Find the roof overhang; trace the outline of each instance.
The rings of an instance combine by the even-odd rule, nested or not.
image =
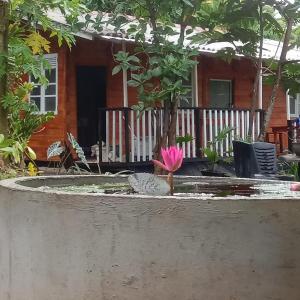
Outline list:
[[[75,36],[85,39],[90,40],[99,39],[108,40],[116,42],[120,42],[124,41],[130,43],[134,43],[135,41],[134,37],[126,35],[126,26],[122,32],[117,32],[112,25],[109,25],[100,32],[96,30],[91,26],[87,26],[87,27],[78,32],[74,33]],[[194,49],[197,49],[200,53],[213,55],[224,49],[229,48],[235,49],[235,47],[232,43],[226,42],[219,42],[207,44],[192,44],[188,41],[186,41],[184,46],[189,46]],[[263,51],[262,58],[266,60],[267,59],[272,59],[279,60],[280,55],[282,46],[282,42],[268,39],[264,39],[263,46]],[[69,26],[68,25],[63,15],[58,11],[48,11],[48,17],[54,21],[65,26]],[[287,60],[300,60],[300,50],[296,48],[289,50],[287,54]],[[146,31],[147,40],[150,44],[152,38],[151,29],[150,27]],[[170,42],[176,42],[179,36],[170,36],[169,38]],[[90,14],[91,18],[96,18],[99,13],[97,12],[91,12]],[[237,47],[243,44],[240,42],[236,42]],[[243,54],[237,54],[238,57],[243,57]],[[109,18],[108,13],[103,17]],[[132,22],[138,22],[132,18]],[[82,16],[82,21],[84,20],[84,16]]]

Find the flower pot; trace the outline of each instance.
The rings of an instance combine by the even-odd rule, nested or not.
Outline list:
[[[294,143],[292,143],[292,149],[294,153],[298,156],[300,156],[300,143],[296,142]]]

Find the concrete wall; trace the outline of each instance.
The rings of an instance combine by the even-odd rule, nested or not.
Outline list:
[[[293,199],[262,200],[232,199],[180,199],[175,197],[113,196],[56,194],[37,191],[33,192],[29,188],[19,187],[6,180],[0,188],[0,300],[7,300],[261,300],[265,299],[288,300],[300,300],[300,201]]]

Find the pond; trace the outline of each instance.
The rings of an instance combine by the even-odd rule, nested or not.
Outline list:
[[[127,176],[59,176],[55,177],[20,178],[0,181],[0,275],[0,300],[38,300],[42,299],[83,300],[115,299],[120,300],[148,300],[237,299],[250,300],[257,299],[300,300],[300,192],[291,192],[289,182],[200,177],[175,177],[177,189],[174,196],[152,196],[136,194],[129,188]]]
[[[298,192],[290,191],[290,182],[280,181],[265,181],[245,179],[227,178],[221,178],[200,177],[196,180],[188,180],[182,181],[178,176],[175,180],[174,196],[179,197],[220,197],[231,197],[238,196],[254,198],[279,197],[297,197],[300,195]],[[81,183],[76,185],[70,184],[59,184],[48,186],[43,185],[38,187],[39,190],[46,191],[57,191],[71,193],[111,194],[120,195],[132,195],[136,194],[129,184],[126,178],[122,178],[122,182],[113,182],[97,184],[98,183],[88,184]]]

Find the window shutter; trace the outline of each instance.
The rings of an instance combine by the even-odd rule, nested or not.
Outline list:
[[[51,67],[51,68],[55,69],[53,68],[57,68],[57,54],[47,54],[49,55],[45,55],[45,57],[49,63]]]

